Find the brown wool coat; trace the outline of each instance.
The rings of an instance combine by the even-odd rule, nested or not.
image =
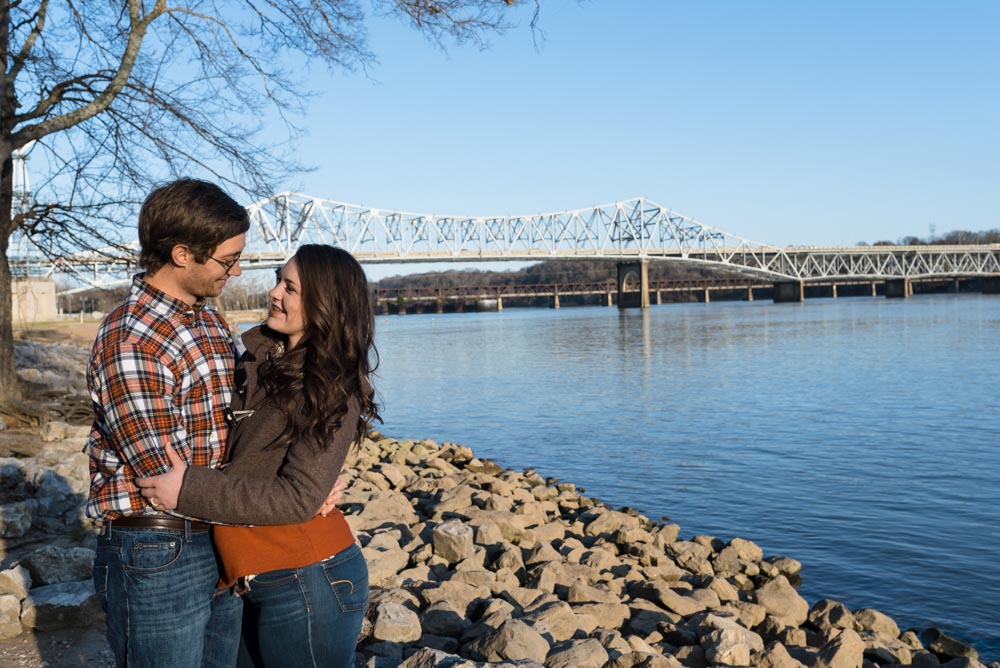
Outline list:
[[[301,523],[313,518],[334,485],[348,454],[360,411],[359,402],[352,400],[332,444],[326,448],[313,448],[304,442],[294,443],[289,447],[268,448],[276,440],[284,427],[284,419],[280,412],[264,395],[258,384],[258,368],[277,345],[277,341],[267,335],[265,330],[258,326],[246,332],[242,337],[247,350],[237,367],[246,371],[246,384],[234,390],[232,411],[253,410],[253,414],[240,420],[230,431],[225,457],[228,463],[221,469],[187,467],[176,510],[186,515],[224,523],[264,525]]]

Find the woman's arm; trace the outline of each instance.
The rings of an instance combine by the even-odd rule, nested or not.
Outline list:
[[[263,477],[238,473],[231,467],[223,470],[200,467],[177,468],[166,475],[145,479],[139,484],[145,497],[158,500],[158,508],[167,508],[175,498],[176,510],[182,514],[224,523],[265,525],[303,522],[315,516],[330,494],[348,454],[360,411],[358,401],[351,401],[332,443],[324,449],[314,448],[303,442],[294,443],[287,451],[283,464],[274,475]],[[234,458],[241,457],[238,450]]]

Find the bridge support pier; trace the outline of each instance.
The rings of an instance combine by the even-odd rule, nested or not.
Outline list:
[[[704,288],[704,303],[710,303],[711,301],[709,288],[705,287],[707,288]]]
[[[804,281],[789,281],[787,282],[777,282],[773,284],[773,303],[794,302],[802,302],[804,299]]]
[[[1000,277],[985,277],[983,280],[982,294],[1000,294]]]
[[[556,309],[560,309],[560,304],[559,293],[554,291],[551,304],[551,308]]]
[[[754,300],[753,289],[750,285],[747,289],[747,301],[751,302]]]
[[[606,295],[606,303],[607,307],[611,307],[614,305],[614,301],[613,296],[611,292],[607,292]]]
[[[831,284],[832,292],[832,298],[836,299],[837,297],[838,299],[838,287],[836,283]]]
[[[650,307],[648,272],[648,260],[639,260],[635,261],[618,263],[617,268],[618,307],[622,309],[639,307],[645,309]],[[638,279],[639,287],[638,292],[632,290],[626,291],[626,284]]]
[[[497,307],[496,309],[498,312],[503,311],[503,303],[501,295],[498,292],[496,303]]]
[[[437,314],[444,314],[444,299],[439,297],[436,301],[436,310]]]
[[[912,285],[909,279],[905,278],[901,279],[893,279],[885,281],[885,294],[886,298],[900,298],[905,299],[912,295]]]

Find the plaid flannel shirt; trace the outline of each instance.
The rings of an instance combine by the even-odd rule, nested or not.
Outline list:
[[[88,444],[91,485],[86,514],[92,518],[113,519],[121,515],[154,513],[133,482],[134,478],[165,473],[170,467],[164,448],[172,447],[193,466],[216,466],[222,461],[227,429],[224,411],[229,407],[235,363],[233,339],[223,318],[215,309],[199,303],[192,307],[148,285],[141,274],[134,277],[129,296],[104,319],[96,339],[87,376],[95,417]]]

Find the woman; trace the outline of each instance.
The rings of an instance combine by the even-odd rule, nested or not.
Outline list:
[[[342,467],[351,445],[359,443],[374,419],[380,419],[370,378],[374,348],[374,319],[365,276],[360,265],[346,250],[324,245],[304,245],[280,271],[277,285],[271,291],[267,322],[244,333],[246,351],[237,368],[226,463],[221,470],[188,466],[167,448],[174,467],[170,473],[141,480],[141,493],[160,509],[175,509],[183,515],[232,524],[283,523],[275,526],[216,526],[213,536],[222,562],[223,585],[245,591],[244,636],[247,651],[241,653],[241,665],[274,666],[353,666],[354,650],[368,601],[367,567],[342,514],[335,510],[326,516],[317,514]]]

